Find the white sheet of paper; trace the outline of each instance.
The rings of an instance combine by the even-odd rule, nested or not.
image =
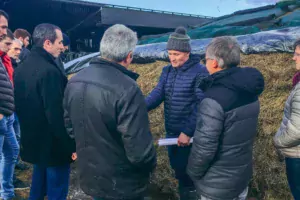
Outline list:
[[[158,145],[160,146],[164,146],[177,145],[178,138],[166,138],[162,139],[159,139],[158,141]],[[190,141],[190,143],[193,143],[193,136]]]

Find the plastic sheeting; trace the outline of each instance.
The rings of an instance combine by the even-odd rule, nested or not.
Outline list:
[[[292,28],[288,28],[277,30],[256,33],[252,34],[237,36],[236,37],[241,47],[241,51],[245,54],[250,54],[270,52],[294,52],[293,46],[294,42],[298,39],[300,39],[300,27],[294,27]],[[166,42],[153,44],[139,45],[135,50],[133,60],[134,63],[149,63],[153,62],[157,60],[161,60],[168,61],[168,55],[166,47]],[[99,51],[76,59],[69,62],[65,64],[65,69],[67,74],[75,73],[88,66],[91,59],[95,57],[99,56]],[[207,38],[209,39],[193,40],[191,41],[192,51],[193,54],[197,54],[204,57],[206,47],[210,42],[213,38]]]
[[[256,12],[252,13],[236,15],[229,17],[225,19],[219,20],[211,23],[211,24],[216,25],[228,25],[250,21],[256,19],[265,18],[269,16],[280,16],[284,14],[284,12],[279,8],[273,8],[273,9],[261,11]],[[251,25],[253,24],[244,23],[244,25]]]
[[[279,19],[281,26],[300,26],[300,9],[296,10],[295,11],[284,16]]]
[[[86,55],[83,56],[70,61],[65,64],[64,63],[64,67],[66,74],[72,74],[77,72],[84,68],[89,66],[89,62],[95,57],[99,56],[101,54],[98,52],[94,53],[93,53]]]
[[[239,11],[231,15],[225,16],[211,22],[204,26],[201,26],[194,29],[189,29],[188,34],[192,39],[196,39],[209,38],[224,35],[238,35],[255,33],[261,31],[257,26],[261,23],[265,22],[269,22],[283,15],[287,12],[273,6],[268,6],[270,7],[265,7],[243,11]],[[154,43],[165,42],[168,40],[169,34],[158,37],[149,38],[139,41],[139,44],[149,44]],[[287,27],[290,25],[286,23],[283,27]],[[272,23],[269,28],[272,28]]]
[[[192,38],[190,39],[197,39],[210,38],[225,35],[234,35],[232,36],[247,34],[256,33],[261,31],[258,27],[252,26],[227,26],[213,25],[210,25],[206,26],[190,30],[186,33]],[[168,41],[169,35],[164,35],[164,36],[153,38],[149,38],[139,41],[139,45],[156,43],[166,42]]]
[[[300,38],[300,27],[291,27],[293,28],[288,28],[257,33],[245,35],[237,36],[236,37],[241,47],[241,51],[245,54],[251,54],[269,52],[293,52],[293,45],[296,40]],[[166,42],[161,43],[141,45],[136,48],[134,55],[134,61],[141,63],[153,62],[153,60],[163,60],[168,61],[168,56],[166,46]],[[206,47],[213,38],[207,38],[209,39],[192,40],[191,44],[192,48],[192,53],[197,54],[204,56]]]
[[[193,39],[198,39],[211,38],[226,35],[232,35],[232,36],[248,34],[256,33],[261,31],[258,27],[252,26],[204,26],[206,27],[195,29],[193,30],[188,33],[192,40]]]

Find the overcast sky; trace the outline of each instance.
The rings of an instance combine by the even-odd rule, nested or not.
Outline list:
[[[112,4],[127,6],[143,8],[161,10],[166,11],[177,12],[200,15],[211,16],[215,17],[233,13],[233,12],[246,9],[258,7],[266,5],[275,4],[279,0],[83,0],[86,1],[97,2],[101,3]]]

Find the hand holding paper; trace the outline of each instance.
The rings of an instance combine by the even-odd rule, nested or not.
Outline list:
[[[178,143],[178,138],[165,138],[163,139],[159,139],[158,141],[158,145],[160,146],[164,146],[177,145]],[[193,138],[194,137],[190,138],[190,143],[193,143]]]

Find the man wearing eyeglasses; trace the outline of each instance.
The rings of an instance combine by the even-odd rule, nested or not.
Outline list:
[[[249,67],[240,67],[240,47],[236,39],[232,37],[225,36],[214,38],[206,49],[206,67],[210,75],[206,78],[199,81],[198,85],[204,93],[205,97],[200,104],[198,109],[196,127],[193,140],[193,146],[191,151],[187,168],[187,172],[194,182],[198,194],[201,200],[247,200],[248,186],[251,179],[253,170],[253,145],[257,134],[257,130],[259,111],[259,97],[264,89],[264,80],[263,76],[257,69]]]

